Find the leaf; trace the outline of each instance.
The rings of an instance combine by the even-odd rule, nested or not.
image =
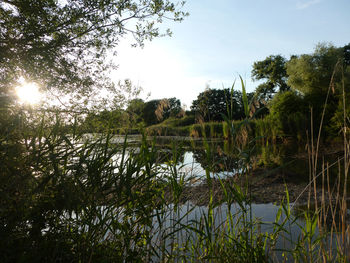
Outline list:
[[[242,89],[242,97],[244,109],[245,114],[246,118],[249,118],[249,106],[248,99],[245,86],[244,82],[241,76],[239,76],[241,81]]]

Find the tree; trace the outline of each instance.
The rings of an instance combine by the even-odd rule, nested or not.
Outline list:
[[[347,44],[349,45],[345,45],[343,48],[344,62],[345,67],[349,66],[350,64],[350,44]]]
[[[175,97],[171,97],[173,98],[165,99],[161,100],[159,104],[158,105],[157,112],[157,116],[159,120],[164,120],[169,118],[170,117],[177,117],[181,111],[182,110],[181,105],[181,101]]]
[[[350,76],[350,69],[347,65],[348,61],[348,46],[338,48],[330,44],[325,44],[324,43],[316,46],[314,53],[301,55],[293,58],[287,64],[287,72],[289,76],[288,83],[291,87],[291,88],[300,92],[304,95],[306,103],[313,108],[313,117],[317,125],[319,123],[325,106],[324,124],[333,125],[330,121],[335,114],[340,115],[336,113],[342,109],[343,87],[343,80],[346,93],[348,94],[349,90]],[[328,95],[327,105],[324,106],[327,96]],[[334,130],[333,128],[327,127],[329,129]]]
[[[159,103],[160,100],[150,100],[152,101],[145,102],[144,108],[143,109],[142,118],[146,125],[147,126],[155,124],[158,122],[156,117],[155,112]]]
[[[169,118],[170,117],[175,117],[180,113],[181,109],[181,102],[180,100],[173,97],[173,98],[166,99],[168,98],[153,100],[149,101],[145,103],[142,116],[144,121],[147,126],[159,123],[164,120]]]
[[[278,93],[269,104],[271,117],[279,121],[283,128],[284,132],[293,133],[293,126],[296,133],[298,129],[296,125],[301,125],[300,128],[306,127],[303,119],[309,118],[309,108],[313,109],[313,116],[314,127],[318,127],[322,116],[323,116],[323,121],[326,125],[326,130],[336,134],[341,127],[343,112],[343,96],[342,85],[344,80],[345,93],[349,93],[350,71],[347,66],[349,59],[349,45],[339,48],[333,46],[328,44],[319,44],[316,48],[314,53],[291,57],[289,61],[284,63],[288,79],[287,83],[295,92],[288,91],[282,94]],[[273,84],[265,83],[262,85],[269,85],[273,88]],[[306,123],[311,123],[309,119]],[[327,104],[325,104],[327,98]]]
[[[303,137],[308,123],[307,106],[303,97],[299,94],[294,91],[278,92],[269,103],[269,107],[270,115],[267,117],[274,121],[274,125],[282,132],[285,134],[293,135],[297,135],[300,139]]]
[[[293,89],[305,94],[327,94],[328,89],[334,71],[333,81],[335,85],[340,85],[341,71],[335,70],[337,65],[343,60],[345,54],[343,48],[337,48],[329,44],[318,44],[313,54],[306,54],[294,57],[287,64],[288,83]]]
[[[228,115],[232,108],[232,119],[240,119],[244,117],[244,113],[242,101],[242,93],[239,91],[233,91],[232,96],[230,89],[209,89],[197,95],[197,99],[192,102],[191,110],[195,112],[197,116],[197,119],[200,119],[204,121],[222,121],[223,119],[222,115]]]
[[[137,98],[132,100],[131,100],[128,105],[127,110],[126,110],[132,123],[139,123],[143,121],[142,115],[144,110],[145,104],[145,102],[141,99]]]
[[[97,112],[90,112],[85,119],[83,125],[83,130],[86,132],[105,132],[109,130],[113,130],[115,131],[119,129],[117,128],[123,128],[127,127],[130,121],[129,117],[124,110],[114,110],[110,111],[104,110],[103,111]]]
[[[127,33],[131,33],[135,38],[137,45],[143,45],[144,41],[163,35],[157,26],[164,19],[179,21],[187,14],[181,11],[182,3],[178,5],[169,0],[71,0],[67,1],[45,0],[5,0],[0,2],[0,93],[4,96],[10,96],[12,88],[18,84],[18,79],[22,77],[29,81],[34,81],[42,87],[57,96],[68,93],[78,95],[75,99],[78,100],[82,96],[86,97],[96,88],[104,88],[113,93],[118,91],[108,77],[109,69],[113,68],[113,63],[108,60],[108,56],[114,48]],[[165,34],[171,34],[168,29]]]
[[[303,100],[303,98],[295,92],[293,91],[287,91],[289,92],[280,93],[276,94],[273,99],[270,103],[270,114],[276,117],[280,120],[282,121],[286,119],[290,115],[296,112],[300,112],[304,113],[306,109]]]
[[[282,92],[289,90],[291,88],[287,84],[286,59],[280,55],[271,55],[264,60],[255,62],[253,65],[252,76],[253,80],[266,80],[266,82],[261,84],[257,87],[256,92],[258,96],[266,100],[270,100],[272,97],[278,90]]]
[[[148,235],[134,229],[145,229],[145,219],[149,222],[150,214],[143,209],[141,218],[135,211],[140,206],[134,197],[140,193],[140,200],[149,204],[153,210],[151,198],[156,191],[148,184],[154,180],[150,177],[140,180],[143,174],[135,177],[146,165],[142,150],[134,159],[131,149],[120,162],[112,158],[120,155],[120,147],[116,145],[111,146],[108,136],[92,142],[81,135],[75,122],[68,131],[65,119],[62,124],[59,113],[53,118],[47,118],[45,111],[22,110],[14,102],[12,91],[20,77],[37,83],[40,87],[59,99],[68,94],[79,107],[100,106],[91,101],[95,92],[104,89],[109,92],[107,98],[111,103],[125,101],[122,95],[109,79],[109,70],[114,68],[107,58],[122,37],[129,33],[133,34],[138,45],[142,45],[145,40],[162,35],[156,26],[163,19],[181,20],[184,15],[175,4],[167,0],[3,0],[0,3],[0,207],[0,252],[2,262],[33,261],[94,262],[146,261],[146,256],[138,248],[139,237]],[[88,115],[88,120],[100,122],[97,127],[116,128],[126,115],[115,107],[93,115]],[[105,208],[111,211],[119,211],[122,218],[131,215],[138,221],[130,220],[122,227],[105,217]],[[109,227],[109,233],[97,236],[90,226],[96,225],[99,233],[102,228]],[[127,80],[119,86],[128,90],[133,87]],[[130,187],[125,187],[124,179],[129,175],[136,182],[128,181]],[[116,234],[111,242],[103,237],[112,232]],[[86,213],[89,206],[96,211]],[[111,224],[117,226],[115,231],[110,229]],[[128,245],[120,246],[124,239]],[[125,254],[128,246],[133,248]],[[104,216],[105,220],[95,220]],[[103,209],[94,209],[102,205]],[[108,225],[99,226],[108,221]]]

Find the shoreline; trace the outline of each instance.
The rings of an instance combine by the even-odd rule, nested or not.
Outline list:
[[[247,195],[251,202],[257,204],[261,204],[274,203],[279,204],[284,200],[286,200],[286,190],[288,190],[289,200],[290,203],[296,203],[298,205],[303,205],[308,203],[309,197],[309,192],[308,187],[310,190],[310,201],[314,203],[314,192],[313,185],[307,187],[308,183],[304,182],[299,182],[294,178],[298,177],[295,174],[284,171],[270,171],[266,169],[258,169],[248,174],[249,178],[245,176],[240,177],[236,176],[229,177],[221,180],[225,186],[235,184],[239,186],[243,189],[246,184],[246,180],[249,179],[249,184]],[[219,179],[212,178],[211,183],[211,187],[209,187],[206,181],[200,183],[195,185],[185,185],[180,196],[180,202],[185,203],[189,201],[195,205],[200,206],[205,206],[209,204],[209,198],[211,191],[213,195],[213,202],[217,204],[222,202],[225,198],[223,190]],[[322,202],[322,189],[318,184],[317,189],[317,201]],[[171,201],[171,193],[166,192],[166,198]]]

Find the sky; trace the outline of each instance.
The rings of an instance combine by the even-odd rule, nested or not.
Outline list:
[[[340,47],[350,43],[350,0],[201,0],[187,0],[183,10],[190,13],[181,23],[165,22],[161,27],[169,27],[173,33],[172,37],[158,38],[146,43],[144,48],[132,48],[128,40],[122,41],[117,50],[118,55],[114,59],[120,67],[111,75],[115,81],[128,78],[136,85],[142,87],[143,91],[140,97],[146,100],[176,97],[189,109],[193,101],[206,87],[215,88],[230,88],[240,74],[246,82],[247,91],[252,92],[258,86],[259,82],[253,82],[251,78],[252,65],[256,61],[262,60],[271,55],[281,55],[288,59],[292,55],[312,53],[317,44],[324,42]],[[235,89],[242,89],[236,82]]]

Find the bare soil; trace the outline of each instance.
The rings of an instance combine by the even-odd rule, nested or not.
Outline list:
[[[247,197],[254,203],[279,203],[286,198],[286,189],[288,189],[290,202],[295,202],[298,197],[298,203],[306,203],[308,199],[308,190],[307,183],[301,183],[294,178],[298,178],[298,176],[294,174],[276,170],[257,169],[253,171],[247,176],[239,176],[239,175],[224,179],[222,181],[226,186],[235,184],[241,187],[241,189],[247,189]],[[208,205],[210,193],[212,190],[213,196],[213,202],[218,203],[223,202],[225,198],[223,189],[219,180],[217,179],[211,179],[211,186],[205,181],[192,185],[185,186],[180,198],[180,202],[183,203],[190,201],[194,204],[199,206]],[[321,189],[317,190],[319,197],[321,194]],[[311,194],[313,197],[313,189]],[[244,187],[248,185],[248,188]],[[170,198],[170,192],[168,197]]]

